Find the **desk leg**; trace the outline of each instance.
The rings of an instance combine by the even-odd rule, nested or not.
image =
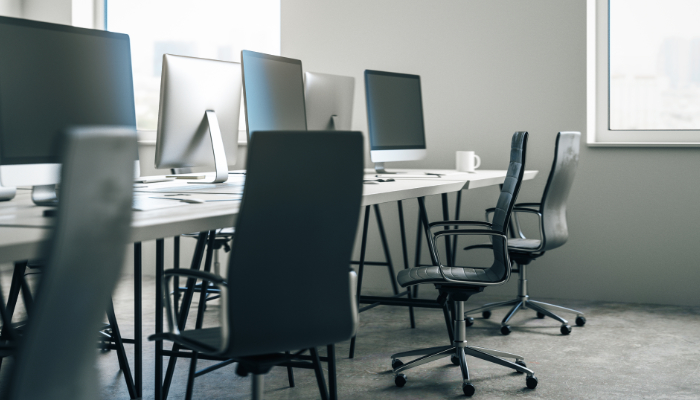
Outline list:
[[[394,295],[398,295],[399,291],[398,285],[396,281],[396,276],[391,257],[383,223],[380,211],[379,206],[375,204],[374,209],[381,240],[390,278]]]
[[[398,206],[399,220],[400,225],[402,248],[402,252],[404,264],[404,269],[409,269],[407,251],[407,247],[405,229],[404,216],[402,204],[401,200],[397,202]],[[411,328],[415,328],[415,320],[413,307],[409,305],[409,312],[410,322]],[[409,299],[413,299],[411,287],[407,289]]]
[[[329,379],[328,380],[329,382],[330,400],[338,400],[337,387],[337,373],[336,368],[335,347],[334,343],[327,346],[327,356],[328,360],[327,362]]]
[[[462,191],[461,190],[457,192],[457,196],[455,210],[455,220],[459,220],[460,216],[462,195]],[[457,243],[458,236],[456,234],[452,239],[452,266],[456,265]],[[459,229],[459,226],[454,226],[455,229]]]
[[[369,219],[371,211],[370,206],[365,206],[365,212],[363,226],[363,230],[361,242],[361,251],[358,272],[358,281],[357,288],[356,297],[358,304],[358,311],[359,309],[359,302],[361,294],[361,290],[364,266],[366,249],[366,245],[368,228]],[[350,359],[354,358],[356,335],[352,337],[350,346],[349,357]]]
[[[184,330],[193,296],[196,283],[196,279],[187,279],[187,288],[183,295],[180,310],[178,317],[178,329]],[[203,257],[208,235],[207,231],[199,233],[198,238],[190,269],[194,270],[199,270]],[[169,359],[165,377],[162,387],[162,398],[156,398],[159,400],[167,398],[177,360],[177,357],[171,356]],[[180,350],[180,346],[174,343],[171,349],[174,353]]]
[[[164,239],[156,239],[156,284],[155,293],[156,293],[155,306],[155,326],[156,334],[163,333],[163,293],[162,282],[164,270]],[[163,342],[159,340],[155,342],[155,399],[159,400],[163,399],[163,389],[162,385],[163,379]]]
[[[429,222],[426,209],[425,202],[425,197],[419,197],[418,199],[419,207],[419,211],[420,217],[422,221],[422,225],[425,233],[426,241],[430,241],[430,235]],[[436,259],[435,254],[431,251],[429,246],[429,254],[431,258],[432,265],[438,265],[438,261]]]
[[[142,398],[142,380],[143,376],[142,367],[142,353],[143,355],[142,342],[142,243],[137,241],[134,245],[134,342],[135,340],[134,354],[135,366],[134,364],[135,384],[135,389],[137,398]]]
[[[452,267],[452,250],[451,241],[449,237],[445,237],[445,245],[446,251],[445,255],[448,267]],[[441,196],[442,198],[443,220],[447,221],[450,219],[449,217],[448,194],[444,192]],[[450,229],[447,225],[444,230],[448,230]]]
[[[179,278],[177,275],[173,277],[174,283],[174,288],[173,286],[174,294],[174,298],[173,302],[175,315],[178,315],[179,311],[180,288],[179,285]],[[174,242],[173,265],[173,269],[179,269],[180,259],[180,235],[174,237]]]

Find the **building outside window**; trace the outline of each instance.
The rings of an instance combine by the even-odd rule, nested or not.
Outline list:
[[[157,125],[162,57],[164,53],[196,57],[240,62],[240,52],[244,49],[276,55],[280,55],[280,0],[108,0],[107,5],[107,30],[129,34],[131,45],[137,125],[139,130],[156,130]],[[245,119],[241,117],[241,129],[245,130]]]
[[[589,0],[588,24],[589,28],[589,98],[588,143],[592,145],[665,146],[700,145],[700,24],[696,23],[700,11],[700,0]]]

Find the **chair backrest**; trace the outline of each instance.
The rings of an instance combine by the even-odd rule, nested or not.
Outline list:
[[[44,258],[46,262],[37,291],[36,299],[26,332],[20,342],[16,364],[10,382],[10,399],[98,399],[98,381],[95,367],[98,332],[123,264],[125,249],[130,232],[136,134],[132,128],[83,127],[69,130],[64,137],[63,146],[60,197],[57,219],[50,244]]]
[[[580,144],[580,132],[559,132],[556,141],[554,159],[541,202],[540,211],[543,217],[543,251],[551,250],[564,244],[568,238],[568,229],[566,217],[566,204],[571,189],[578,165]]]
[[[349,339],[354,329],[350,289],[349,268],[361,207],[364,161],[363,140],[361,132],[323,131],[271,131],[256,132],[249,144],[245,187],[240,211],[237,218],[227,278],[229,289],[224,323],[229,331],[223,335],[227,354],[240,356],[259,354],[324,345]]]
[[[491,222],[494,230],[498,231],[507,236],[508,222],[520,189],[525,169],[526,150],[528,137],[528,132],[515,132],[512,137],[510,159],[506,177],[501,190]],[[497,280],[505,279],[508,275],[510,270],[510,266],[507,257],[507,248],[504,247],[504,243],[499,240],[493,240],[494,263],[488,271]]]

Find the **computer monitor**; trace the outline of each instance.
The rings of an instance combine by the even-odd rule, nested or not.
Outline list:
[[[355,79],[351,77],[311,72],[305,72],[305,98],[307,118],[307,129],[312,130],[340,130],[347,131],[351,129]]]
[[[241,68],[239,63],[164,54],[162,66],[160,99],[155,161],[156,168],[180,168],[198,166],[214,163],[215,169],[215,178],[207,183],[222,183],[228,179],[228,165],[234,165],[236,160],[241,88]],[[230,148],[225,150],[223,142],[224,137]]]
[[[377,173],[387,173],[384,169],[384,162],[405,161],[423,159],[427,153],[424,126],[420,79],[419,75],[413,75],[369,70],[365,70],[365,81],[367,112],[370,142],[370,154]]]
[[[55,184],[59,182],[60,172],[57,149],[61,131],[69,126],[80,125],[109,125],[136,128],[132,72],[129,35],[6,17],[0,17],[0,185],[5,187],[18,186],[34,186],[32,197],[36,204],[49,205],[56,203]]]
[[[302,68],[301,61],[293,59],[244,50],[241,54],[246,123],[248,140],[255,131],[284,130],[307,130]]]

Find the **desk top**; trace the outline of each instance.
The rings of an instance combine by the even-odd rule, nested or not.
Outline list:
[[[185,193],[207,201],[201,204],[187,204],[182,206],[133,212],[131,242],[137,242],[169,237],[184,233],[204,231],[223,227],[234,226],[240,203],[239,201],[231,201],[232,193],[240,193],[244,177],[232,175],[231,184],[222,189],[202,189],[182,191],[186,182],[167,182],[144,185],[134,188],[137,196],[164,196],[164,193]],[[366,206],[500,184],[504,181],[506,170],[478,170],[474,173],[465,173],[443,170],[417,170],[403,169],[395,171],[415,175],[422,174],[426,172],[446,174],[439,178],[430,177],[422,178],[402,178],[398,173],[394,182],[382,182],[364,185],[362,206]],[[14,200],[0,203],[0,262],[9,262],[20,259],[27,259],[39,254],[41,244],[47,239],[55,219],[43,216],[44,207],[35,206],[31,201],[31,190],[19,189]],[[524,180],[532,179],[537,175],[537,171],[525,171]],[[366,170],[366,179],[374,179],[374,170]],[[323,183],[319,181],[319,194],[323,192]],[[230,201],[211,201],[226,198]]]

